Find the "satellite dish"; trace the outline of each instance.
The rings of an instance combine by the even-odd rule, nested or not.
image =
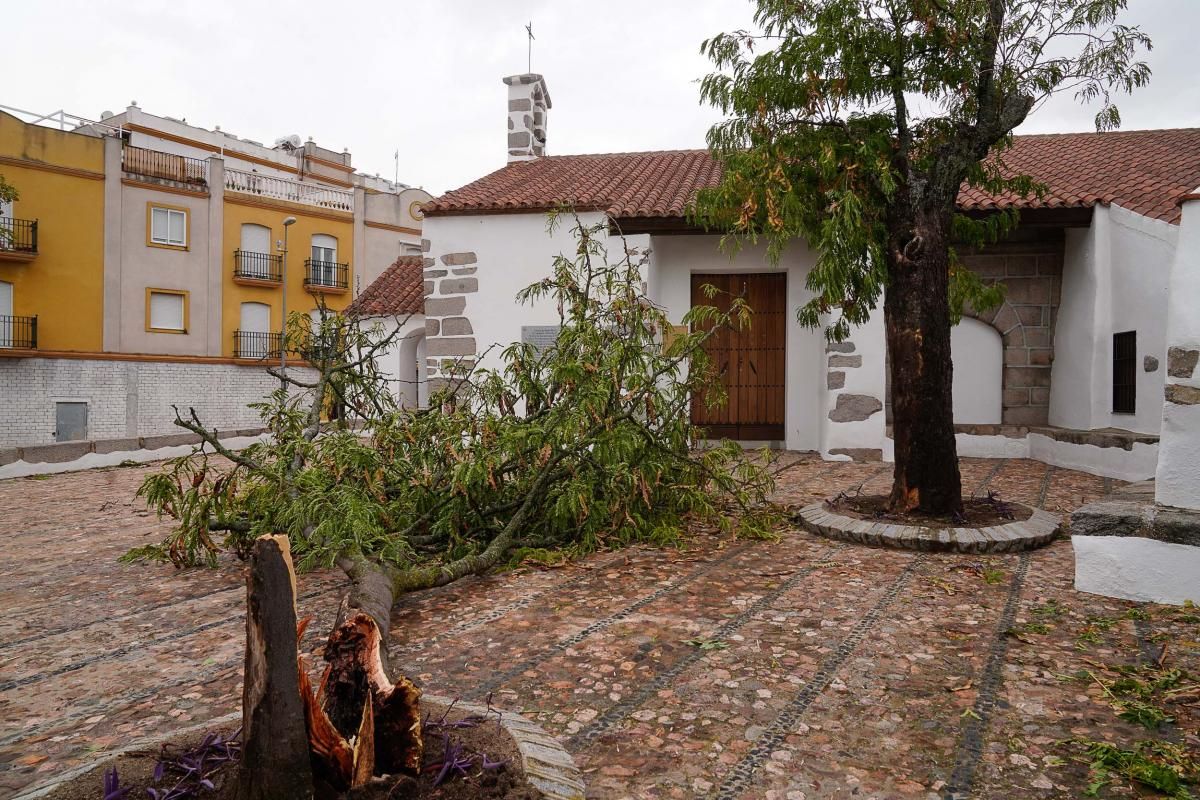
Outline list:
[[[113,112],[108,110],[104,110],[100,115],[100,121],[106,120],[114,116]]]
[[[293,147],[297,148],[301,146],[302,142],[301,137],[297,134],[293,134],[286,138],[289,144]]]

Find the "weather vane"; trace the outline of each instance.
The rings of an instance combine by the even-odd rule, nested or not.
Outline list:
[[[535,38],[532,32],[532,22],[530,21],[525,27],[528,37],[527,71],[527,72],[531,72],[531,62],[532,42]]]

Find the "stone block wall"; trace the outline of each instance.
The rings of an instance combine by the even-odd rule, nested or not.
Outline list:
[[[968,309],[966,314],[991,325],[1001,334],[1004,349],[1002,424],[1027,426],[1048,425],[1054,333],[1062,282],[1064,237],[1061,229],[1026,228],[1018,230],[1005,241],[989,246],[978,252],[961,253],[962,261],[986,283],[1002,282],[1006,287],[1006,301],[997,308],[981,313]]]
[[[474,252],[457,252],[444,254],[439,258],[428,258],[429,244],[427,239],[423,244],[426,253],[424,274],[426,334],[426,366],[430,393],[444,389],[453,377],[469,372],[474,366],[477,348],[473,325],[467,313],[467,297],[478,293],[477,257]]]
[[[0,359],[0,397],[4,398],[5,411],[0,417],[0,449],[54,443],[56,401],[88,402],[87,439],[95,440],[179,433],[172,405],[195,408],[202,421],[223,430],[256,428],[262,424],[257,413],[247,404],[263,399],[279,384],[260,367],[213,363],[34,358],[14,359]],[[296,371],[308,379],[315,377],[315,372],[306,368]]]

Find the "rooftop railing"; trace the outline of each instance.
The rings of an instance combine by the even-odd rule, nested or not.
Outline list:
[[[250,194],[323,208],[349,212],[353,212],[353,191],[327,187],[284,178],[225,168],[225,191]]]
[[[207,187],[208,183],[208,161],[127,145],[122,148],[122,168],[124,172],[143,177],[150,177]]]

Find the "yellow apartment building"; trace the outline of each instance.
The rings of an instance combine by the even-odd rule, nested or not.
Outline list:
[[[91,352],[100,351],[103,313],[104,191],[104,141],[27,123],[0,111],[0,175],[20,192],[15,202],[0,205],[0,351],[29,348]]]

